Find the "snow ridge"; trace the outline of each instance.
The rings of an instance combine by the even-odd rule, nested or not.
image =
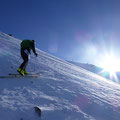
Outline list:
[[[118,84],[110,82],[110,81],[104,78],[99,76],[79,67],[55,57],[38,49],[37,50],[38,54],[37,58],[32,54],[27,68],[29,72],[34,72],[42,74],[39,78],[20,78],[0,79],[1,82],[0,87],[0,119],[3,120],[40,120],[38,119],[45,120],[119,120],[120,116],[120,88]],[[15,38],[0,32],[0,75],[7,75],[10,73],[16,73],[16,70],[19,66],[22,61],[20,58],[20,44],[21,40]],[[34,110],[34,106],[38,106],[42,109],[42,114],[41,118],[37,116]]]

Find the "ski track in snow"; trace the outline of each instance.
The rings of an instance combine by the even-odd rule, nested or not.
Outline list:
[[[35,120],[39,119],[44,120],[120,120],[120,87],[119,85],[99,76],[72,64],[57,58],[46,53],[38,49],[37,50],[38,54],[38,58],[35,58],[33,54],[31,54],[31,58],[28,66],[28,70],[32,72],[41,73],[40,78],[18,78],[0,79],[0,120]],[[21,59],[19,60],[20,56],[19,49],[20,45],[19,45],[21,41],[15,38],[9,36],[3,33],[0,33],[0,64],[0,75],[7,75],[10,73],[16,73],[16,70],[19,66],[22,61]],[[33,107],[38,106],[42,109],[42,114],[41,119],[35,114]]]

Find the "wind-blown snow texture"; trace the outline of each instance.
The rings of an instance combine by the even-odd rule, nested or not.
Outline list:
[[[0,120],[120,120],[120,86],[105,79],[88,71],[64,61],[57,58],[37,49],[38,55],[37,59],[32,53],[27,70],[31,72],[41,73],[41,78],[14,78],[0,79]],[[16,73],[16,70],[19,66],[22,61],[21,58],[19,62],[20,54],[20,40],[14,38],[7,35],[3,33],[0,33],[0,76],[7,75],[10,73]],[[39,106],[42,111],[42,115],[40,119],[37,115],[34,111],[34,106]]]

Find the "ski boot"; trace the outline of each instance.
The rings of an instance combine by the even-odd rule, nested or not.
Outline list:
[[[23,70],[25,75],[28,75],[30,73],[28,72],[24,69],[25,70]]]
[[[20,68],[18,68],[17,71],[20,75],[24,76],[24,70],[23,70]]]

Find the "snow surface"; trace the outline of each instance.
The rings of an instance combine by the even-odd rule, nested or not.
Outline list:
[[[46,53],[38,49],[37,48],[38,55],[37,59],[32,53],[27,70],[30,72],[41,73],[40,78],[0,78],[0,120],[120,120],[120,87],[119,85],[108,80],[104,78],[90,72],[74,65]],[[3,33],[0,33],[0,76],[8,76],[9,73],[16,73],[16,69],[18,68],[22,61],[20,58],[20,43],[21,41],[17,39]],[[33,107],[38,106],[42,109],[42,115],[40,118],[35,112]]]
[[[110,72],[107,71],[104,71],[104,69],[100,67],[90,64],[87,63],[87,64],[86,63],[77,63],[77,62],[73,62],[73,61],[67,61],[75,65],[79,66],[79,67],[83,68],[96,74],[97,74],[107,79],[108,79],[115,82],[120,84],[120,72],[119,71],[118,72],[115,72],[115,76],[111,76]],[[103,71],[104,71],[104,72]]]

